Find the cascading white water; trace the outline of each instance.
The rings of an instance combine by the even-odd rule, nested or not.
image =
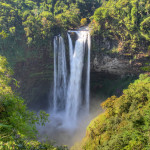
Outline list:
[[[69,33],[66,35],[68,35],[69,47],[69,53],[70,63],[70,67],[71,69],[71,65],[73,54],[73,44]]]
[[[57,56],[57,37],[54,37],[54,83],[53,96],[53,106],[54,112],[56,112],[57,102],[57,64],[56,63],[57,59],[56,54]]]
[[[78,35],[78,39],[76,41],[75,46],[73,51],[73,46],[70,46],[70,62],[71,66],[70,70],[70,77],[68,87],[67,95],[66,110],[66,116],[67,120],[71,120],[72,122],[76,122],[77,116],[77,114],[79,110],[81,104],[82,98],[82,91],[81,87],[82,79],[82,74],[84,62],[85,46],[88,36],[88,32],[82,31],[76,31],[74,32]],[[72,45],[72,41],[69,35],[68,37],[69,41],[69,45]],[[90,88],[86,88],[86,90],[90,90],[88,89]],[[88,92],[85,93],[89,93],[89,91]],[[87,99],[86,102],[88,101]],[[71,53],[72,52],[74,53]]]
[[[67,82],[67,72],[66,61],[66,57],[65,46],[63,38],[60,36],[54,38],[54,91],[53,96],[54,94],[53,107],[55,113],[56,111],[65,107],[66,96]]]
[[[90,33],[88,33],[88,51],[87,62],[87,66],[86,81],[86,89],[85,87],[86,91],[85,89],[86,104],[86,109],[89,113],[89,106],[90,100],[89,102],[90,95],[90,91],[89,93],[90,89],[89,90],[90,86],[90,54],[91,42]]]
[[[87,114],[89,111],[89,95],[90,97],[89,91],[90,83],[89,85],[90,79],[90,35],[88,31],[71,31],[69,32],[68,32],[69,50],[69,60],[70,70],[71,71],[67,72],[66,63],[66,55],[64,43],[63,38],[60,36],[55,37],[54,40],[54,96],[53,94],[54,99],[53,101],[54,111],[57,112],[60,108],[65,111],[64,112],[65,116],[64,115],[65,124],[69,124],[66,122],[68,122],[75,125],[77,118],[78,112],[83,108],[85,109]],[[77,39],[75,42],[75,46],[73,46],[73,43],[70,34],[72,34],[70,32],[74,32],[77,34]],[[83,90],[82,88],[82,84],[84,83],[85,85]],[[86,71],[85,73],[82,71]],[[67,82],[67,78],[68,76],[68,80]]]

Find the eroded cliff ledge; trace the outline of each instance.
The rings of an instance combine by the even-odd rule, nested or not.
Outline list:
[[[110,55],[96,54],[96,55],[91,61],[91,71],[94,72],[99,72],[103,73],[107,74],[106,73],[114,75],[123,76],[131,73],[131,64],[130,64],[128,59],[119,58],[115,57],[113,57]]]
[[[123,49],[121,42],[119,42],[115,40],[114,41],[106,38],[98,37],[99,38],[92,37],[92,41],[91,58],[91,71],[92,73],[97,72],[107,74],[114,76],[116,76],[114,75],[122,77],[125,76],[132,76],[136,75],[136,76],[143,72],[144,71],[140,68],[142,67],[146,64],[145,63],[149,62],[150,55],[149,54],[144,52],[145,51],[138,53],[140,52],[133,53],[133,54],[128,52],[128,51]]]

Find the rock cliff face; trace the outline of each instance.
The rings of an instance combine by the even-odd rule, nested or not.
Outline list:
[[[114,40],[114,41],[107,38],[103,39],[103,38],[99,36],[97,37],[92,37],[91,59],[91,78],[90,82],[91,86],[91,94],[98,94],[101,92],[106,94],[104,95],[110,96],[113,94],[120,96],[122,92],[123,89],[128,87],[128,85],[136,79],[139,75],[140,74],[145,72],[141,69],[146,65],[144,64],[150,64],[150,55],[147,53],[141,52],[143,53],[138,53],[138,52],[134,54],[127,53],[127,51],[123,50],[122,46],[120,42]]]
[[[116,77],[122,77],[131,73],[131,64],[129,63],[129,59],[121,56],[115,53],[112,53],[112,50],[117,48],[118,47],[118,43],[117,41],[113,41],[109,39],[100,37],[92,37],[92,41],[91,56],[91,82],[96,79],[93,78],[101,79],[99,78],[112,78],[112,77],[116,79]]]
[[[38,49],[34,48],[29,50],[36,51],[38,52],[38,55],[36,57],[32,55],[30,55],[30,57],[24,60],[18,61],[16,63],[14,70],[14,78],[16,78],[19,82],[19,86],[20,86],[17,90],[17,91],[25,100],[25,101],[29,107],[30,108],[35,110],[44,109],[48,109],[50,104],[49,103],[50,90],[53,82],[53,53],[52,44],[51,46],[43,48],[43,47]]]
[[[146,56],[149,54],[130,54],[123,50],[122,49],[121,44],[122,43],[115,40],[114,41],[106,38],[103,39],[102,37],[92,37],[91,59],[91,72],[97,72],[107,74],[114,75],[122,77],[123,76],[138,75],[141,73],[142,73],[141,67],[145,65],[145,63],[149,61],[149,56]]]
[[[115,75],[123,76],[129,74],[131,71],[131,65],[129,63],[128,59],[115,58],[114,56],[114,58],[108,55],[97,54],[94,58],[94,59],[91,60],[91,70],[93,70],[93,72],[101,72],[110,74]]]

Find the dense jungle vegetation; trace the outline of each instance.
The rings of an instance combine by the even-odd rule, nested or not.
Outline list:
[[[100,36],[113,40],[117,40],[118,42],[118,49],[115,49],[114,52],[136,54],[143,51],[148,55],[150,52],[150,44],[149,46],[150,38],[150,1],[148,0],[110,0],[107,2],[103,3],[103,5],[97,9],[96,10],[91,18],[92,18],[92,22],[91,24],[93,28],[93,34],[95,34],[95,36],[99,33]]]
[[[58,1],[52,0],[22,0],[24,1],[18,0],[12,0],[6,1],[8,0],[2,0],[0,3],[0,14],[1,12],[0,21],[0,29],[1,41],[2,43],[2,39],[11,38],[15,38],[15,40],[20,40],[24,35],[26,40],[27,44],[42,42],[42,41],[46,43],[46,42],[50,40],[50,38],[57,34],[56,31],[59,30],[58,34],[59,32],[60,34],[60,29],[64,29],[62,30],[73,28],[80,26],[80,22],[81,18],[87,18],[91,16],[96,8],[100,5],[100,4],[101,3],[95,0],[92,1],[88,0],[56,0]],[[0,49],[3,49],[2,45]]]
[[[150,76],[141,74],[138,80],[133,83],[129,85],[128,89],[124,89],[122,96],[119,97],[113,96],[104,101],[101,105],[105,110],[105,112],[101,114],[92,121],[87,128],[86,136],[78,146],[78,144],[73,147],[72,150],[80,149],[89,150],[150,150]]]
[[[119,45],[110,51],[113,53],[118,53],[122,55],[132,55],[136,60],[139,57],[150,57],[150,0],[0,0],[0,56],[0,83],[0,149],[53,149],[66,149],[68,148],[60,147],[56,148],[49,144],[43,144],[37,141],[36,140],[37,133],[35,125],[36,123],[40,123],[44,124],[47,120],[47,115],[43,111],[38,115],[28,110],[22,98],[12,90],[11,85],[13,88],[18,85],[17,81],[12,76],[12,71],[9,66],[16,68],[15,67],[16,63],[22,61],[28,62],[28,58],[38,57],[38,59],[44,59],[48,54],[45,49],[49,49],[52,45],[53,37],[58,34],[66,32],[66,30],[80,27],[89,24],[91,34],[93,39],[101,38],[116,41]],[[105,110],[105,112],[93,120],[87,129],[87,133],[81,144],[74,146],[75,150],[81,149],[90,150],[134,150],[150,150],[150,77],[147,75],[140,75],[139,79],[130,85],[128,89],[124,90],[122,96],[119,97],[113,96],[107,99],[102,105]],[[148,61],[141,69],[150,73],[150,62]],[[8,66],[6,59],[11,63]]]

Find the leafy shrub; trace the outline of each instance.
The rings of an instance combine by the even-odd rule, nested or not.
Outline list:
[[[119,97],[113,96],[109,98],[104,102],[103,101],[102,106],[105,110],[105,112],[96,118],[92,121],[87,129],[87,133],[86,136],[82,141],[81,146],[82,144],[83,149],[88,150],[94,149],[101,150],[134,150],[132,149],[141,150],[146,150],[150,149],[150,144],[149,146],[150,140],[149,136],[150,126],[150,77],[147,75],[141,74],[138,80],[137,80],[133,83],[129,85],[128,89],[124,90],[122,96]]]
[[[80,22],[81,26],[85,26],[87,23],[87,19],[86,18],[82,18]]]

